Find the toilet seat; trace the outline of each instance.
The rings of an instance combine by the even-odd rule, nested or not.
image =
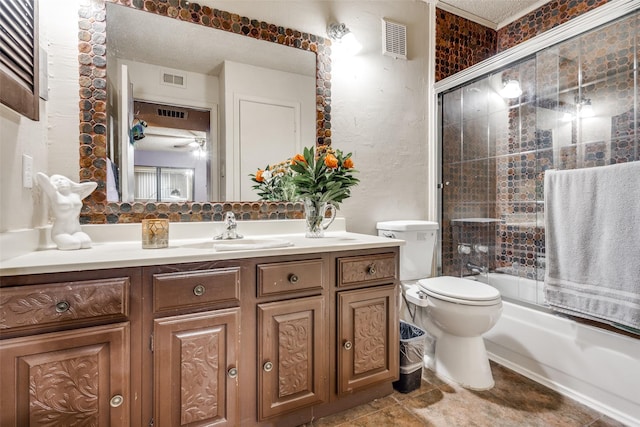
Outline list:
[[[443,276],[432,278],[418,280],[418,286],[423,292],[432,297],[441,300],[460,304],[474,306],[487,306],[500,303],[501,299],[499,291],[495,288],[486,284],[458,277]]]

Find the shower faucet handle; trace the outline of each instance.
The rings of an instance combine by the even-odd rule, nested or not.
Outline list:
[[[459,254],[466,255],[470,254],[471,252],[471,247],[469,244],[465,243],[460,243],[462,244],[459,244],[457,249]]]
[[[488,253],[489,249],[488,245],[476,244],[474,244],[473,247],[474,251],[484,254]]]
[[[470,262],[466,263],[466,268],[476,274],[484,274],[488,273],[488,268],[489,267],[476,265]]]

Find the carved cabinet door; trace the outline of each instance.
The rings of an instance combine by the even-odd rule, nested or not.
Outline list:
[[[233,308],[206,312],[168,317],[154,320],[154,424],[161,427],[196,426],[233,426],[237,425],[238,407],[238,368],[239,326],[240,308]]]
[[[130,426],[129,381],[129,322],[111,325],[36,335],[0,341],[0,376],[2,383],[0,394],[0,426],[75,426]]]
[[[338,363],[337,382],[339,395],[351,393],[379,382],[398,379],[399,369],[399,333],[396,285],[386,285],[370,288],[339,292],[338,296],[337,359]]]
[[[326,315],[324,297],[318,296],[262,304],[258,305],[258,393],[259,419],[261,420],[315,404],[325,402],[328,395],[328,348],[326,340]]]

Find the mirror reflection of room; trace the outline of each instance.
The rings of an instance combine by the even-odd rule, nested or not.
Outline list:
[[[209,166],[213,147],[210,140],[210,111],[198,109],[139,101],[134,101],[134,122],[141,122],[147,124],[140,133],[134,135],[134,200],[144,202],[178,202],[207,200],[209,183],[216,184],[209,179]]]
[[[107,161],[111,166],[107,177],[108,201],[137,202],[198,202],[238,200],[252,201],[260,199],[249,176],[257,170],[290,157],[315,140],[315,53],[289,47],[108,3],[107,8],[107,48],[108,136]],[[199,44],[198,55],[186,48],[195,40],[207,40],[206,45]],[[160,25],[173,37],[159,38],[153,33]],[[197,125],[189,123],[195,115],[201,116]],[[167,116],[160,116],[158,111],[163,111]]]

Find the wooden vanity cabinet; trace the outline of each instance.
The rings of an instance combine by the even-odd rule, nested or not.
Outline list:
[[[257,304],[257,324],[258,340],[257,363],[258,419],[263,420],[328,401],[328,349],[326,345],[328,336],[328,313],[326,309],[326,297],[322,292],[327,286],[326,259],[311,259],[282,262],[261,263],[257,267],[257,297],[278,296],[278,301]],[[299,296],[310,293],[314,296]]]
[[[398,286],[396,282],[398,265],[397,254],[389,253],[339,257],[337,261],[337,354],[337,393],[341,396],[353,393],[376,384],[397,380],[399,371],[399,339]]]
[[[150,337],[149,364],[144,368],[148,394],[153,399],[147,407],[154,426],[223,425],[295,426],[390,393],[392,381],[398,378],[397,249],[372,250],[296,255],[193,264],[182,264],[144,268],[145,326]]]
[[[239,308],[231,308],[157,319],[154,323],[154,420],[159,426],[208,425],[237,425],[238,384],[237,382],[239,341],[238,343]]]
[[[149,334],[148,362],[144,375],[149,400],[145,407],[149,422],[155,426],[238,426],[239,402],[240,302],[240,290],[243,276],[247,276],[247,262],[210,262],[206,263],[161,266],[144,268],[145,294],[144,318],[145,332]]]
[[[70,425],[119,426],[131,426],[131,414],[135,412],[131,396],[139,391],[139,377],[131,374],[132,368],[139,369],[131,364],[131,333],[139,327],[139,321],[130,317],[131,307],[138,307],[139,269],[118,270],[8,277],[0,277],[0,375],[2,382],[0,393],[0,426]]]
[[[397,288],[394,284],[338,293],[338,348],[337,391],[339,395],[349,394],[381,382],[398,380],[398,327],[396,303]]]
[[[0,374],[3,382],[0,392],[0,426],[49,425],[144,426],[296,426],[389,394],[398,375],[398,247],[292,255],[51,274],[0,277]]]
[[[293,260],[282,263],[265,263],[257,266],[257,358],[256,375],[258,379],[257,398],[259,426],[295,426],[357,405],[391,393],[392,383],[399,375],[398,279],[398,248],[340,252],[328,254],[317,260]],[[304,276],[294,278],[294,284],[287,279],[301,262],[305,262]],[[278,297],[266,302],[260,302],[269,296]],[[278,292],[266,293],[262,290],[272,288]]]
[[[95,327],[9,339],[3,342],[0,351],[2,387],[0,426],[76,425],[91,425],[108,427],[114,425],[129,426],[129,327],[127,322],[114,325]]]

